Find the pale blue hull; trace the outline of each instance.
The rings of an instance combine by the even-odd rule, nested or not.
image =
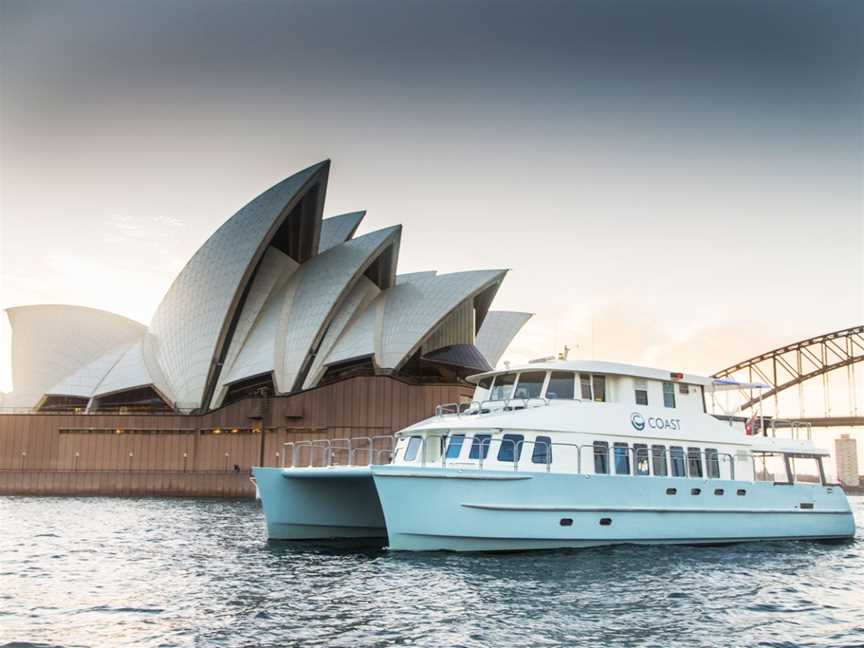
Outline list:
[[[294,469],[294,478],[286,478],[280,468],[254,468],[253,472],[260,495],[267,523],[268,538],[272,540],[318,540],[386,538],[386,530],[381,508],[369,469]]]
[[[854,536],[854,521],[846,496],[839,488],[805,484],[783,485],[734,481],[639,477],[595,476],[537,473],[459,471],[436,468],[418,469],[389,466],[374,469],[375,480],[387,525],[390,550],[493,551],[584,547],[613,544],[691,544],[793,539],[846,539]],[[669,488],[676,489],[676,495],[666,495]]]

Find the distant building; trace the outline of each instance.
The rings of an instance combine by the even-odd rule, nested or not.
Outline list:
[[[859,486],[859,473],[857,451],[857,441],[848,434],[842,434],[839,438],[835,440],[835,451],[837,466],[838,479],[843,485]]]

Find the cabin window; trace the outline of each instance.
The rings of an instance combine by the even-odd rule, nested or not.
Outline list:
[[[673,477],[686,477],[686,465],[683,447],[673,446],[670,449],[670,453],[671,473]]]
[[[446,459],[454,459],[459,457],[465,436],[464,434],[455,434],[450,436],[446,454]]]
[[[590,375],[579,374],[581,398],[584,400],[592,400],[591,378]]]
[[[650,475],[649,465],[648,446],[645,444],[634,444],[635,466],[635,475]]]
[[[509,434],[504,434],[500,446],[497,457],[498,461],[505,462],[518,462],[520,458],[521,454],[524,437],[523,435]]]
[[[654,476],[667,476],[668,472],[667,467],[666,454],[666,450],[665,446],[659,445],[654,445],[652,448],[652,464]]]
[[[544,381],[546,376],[546,372],[524,372],[520,374],[514,397],[526,399],[539,398],[541,394]]]
[[[664,406],[667,408],[676,408],[674,384],[669,382],[663,382],[663,394]]]
[[[606,385],[605,376],[601,375],[593,375],[592,378],[593,395],[596,402],[606,402]]]
[[[621,475],[630,475],[630,460],[628,443],[614,443],[614,453],[615,473]]]
[[[491,387],[494,377],[490,376],[491,377],[486,377],[479,380],[477,384],[481,388],[487,390]]]
[[[409,440],[408,445],[406,449],[404,457],[405,461],[412,461],[416,460],[419,450],[422,444],[422,438],[419,436],[412,436]]]
[[[593,443],[594,457],[594,470],[595,474],[609,474],[609,451],[608,442],[602,441],[596,441]]]
[[[720,468],[719,457],[717,449],[709,448],[705,448],[705,454],[706,470],[708,478],[720,479]]]
[[[694,477],[703,478],[703,472],[701,452],[699,448],[689,447],[687,452],[688,460],[688,472],[690,477]]]
[[[636,405],[641,405],[648,406],[648,396],[647,385],[644,380],[636,380],[634,388],[635,400]]]
[[[753,455],[755,475],[755,481],[763,481],[786,484],[792,483],[792,481],[785,458],[782,453],[758,452],[754,452]]]
[[[539,464],[550,464],[552,461],[552,445],[551,438],[547,436],[537,436],[535,440],[532,455],[532,463]]]
[[[574,389],[575,375],[567,372],[552,372],[546,392],[546,398],[551,399],[574,399]]]
[[[487,434],[478,434],[473,437],[471,447],[469,453],[469,459],[487,459],[489,450],[491,443],[491,435]]]
[[[813,455],[789,455],[789,465],[792,477],[795,482],[809,483],[814,484],[825,483],[822,477],[821,458]]]
[[[683,395],[689,395],[689,387],[688,385],[683,383],[679,383],[679,393]]]
[[[505,400],[511,398],[513,387],[516,377],[516,373],[509,373],[507,374],[501,374],[495,377],[495,379],[490,396],[490,400]]]

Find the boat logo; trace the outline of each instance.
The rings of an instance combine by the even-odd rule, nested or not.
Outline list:
[[[633,427],[638,431],[644,430],[645,426],[645,421],[642,415],[635,411],[630,417],[630,421]]]

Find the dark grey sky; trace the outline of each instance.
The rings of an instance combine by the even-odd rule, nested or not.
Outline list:
[[[519,344],[523,354],[545,354],[566,342],[588,348],[588,319],[603,323],[599,350],[644,362],[689,354],[720,329],[737,347],[693,360],[689,368],[710,369],[768,345],[858,323],[862,316],[862,146],[864,142],[864,2],[691,1],[451,2],[0,2],[0,163],[0,305],[68,301],[114,310],[146,322],[179,267],[215,228],[255,194],[296,170],[328,156],[333,159],[327,214],[369,208],[365,230],[404,223],[402,270],[513,267],[496,306],[538,312]]]

